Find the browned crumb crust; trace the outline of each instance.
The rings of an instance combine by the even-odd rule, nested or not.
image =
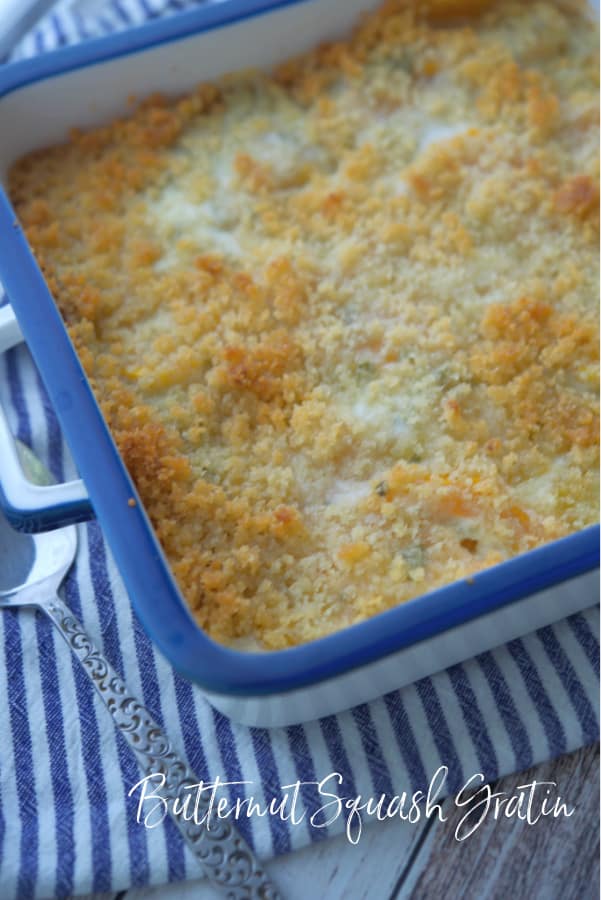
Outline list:
[[[266,76],[248,72],[174,100],[151,96],[132,115],[21,159],[10,173],[11,196],[126,462],[185,595],[201,626],[219,641],[253,640],[275,649],[310,640],[596,521],[598,489],[598,106],[596,36],[581,3],[394,1],[363,21],[347,41],[321,47]]]

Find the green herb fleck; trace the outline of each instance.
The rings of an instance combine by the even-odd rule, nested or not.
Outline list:
[[[419,545],[415,545],[407,548],[401,552],[410,570],[413,569],[424,567],[425,561],[425,548]]]
[[[357,364],[357,377],[360,382],[365,382],[371,380],[375,376],[376,368],[374,364],[370,361],[362,361]]]
[[[388,483],[384,480],[377,484],[375,490],[377,494],[381,497],[386,497],[388,493],[389,489]]]

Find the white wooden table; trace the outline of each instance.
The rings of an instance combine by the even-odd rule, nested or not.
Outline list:
[[[460,844],[453,838],[458,811],[447,801],[448,821],[441,823],[434,817],[417,826],[396,819],[366,827],[358,845],[354,846],[341,836],[267,863],[267,869],[287,900],[440,900],[599,900],[599,749],[597,745],[500,780],[496,788],[510,793],[531,779],[557,781],[561,794],[576,810],[571,818],[544,818],[532,826],[518,819],[488,819],[476,833]],[[223,895],[200,880],[176,885],[134,889],[117,894],[88,896],[85,900],[218,900]]]

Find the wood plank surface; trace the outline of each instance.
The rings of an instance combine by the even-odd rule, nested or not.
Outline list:
[[[404,882],[400,883],[392,896],[402,900],[427,900],[441,896],[466,900],[505,900],[596,900],[599,896],[599,745],[560,758],[553,763],[544,763],[525,772],[509,776],[496,783],[494,789],[512,795],[517,793],[518,786],[537,781],[555,781],[558,787],[552,790],[554,798],[558,793],[574,813],[570,816],[546,817],[531,825],[515,817],[495,819],[489,815],[475,833],[459,844],[453,834],[466,810],[457,808],[448,800],[445,806],[450,812],[449,821],[430,830]]]

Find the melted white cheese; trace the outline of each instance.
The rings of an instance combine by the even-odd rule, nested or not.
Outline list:
[[[337,479],[327,493],[325,498],[328,506],[347,506],[356,504],[370,494],[372,490],[370,483],[365,481],[356,481]]]
[[[420,135],[419,152],[422,152],[430,146],[437,143],[443,142],[451,138],[467,132],[470,126],[465,123],[459,123],[452,125],[446,123],[433,121],[428,123]]]
[[[516,494],[526,506],[533,508],[540,514],[551,515],[556,511],[559,497],[559,490],[562,483],[571,481],[564,461],[560,458],[553,461],[548,470],[544,473],[529,479],[514,487]]]
[[[157,270],[163,270],[179,263],[179,257],[174,244],[180,239],[192,239],[201,253],[217,253],[227,257],[239,258],[243,253],[236,238],[230,230],[236,223],[235,214],[230,208],[225,197],[222,204],[217,198],[208,202],[193,203],[182,188],[170,184],[162,193],[158,200],[149,205],[149,213],[156,220],[161,231],[166,232],[172,249],[161,256],[156,265]]]

